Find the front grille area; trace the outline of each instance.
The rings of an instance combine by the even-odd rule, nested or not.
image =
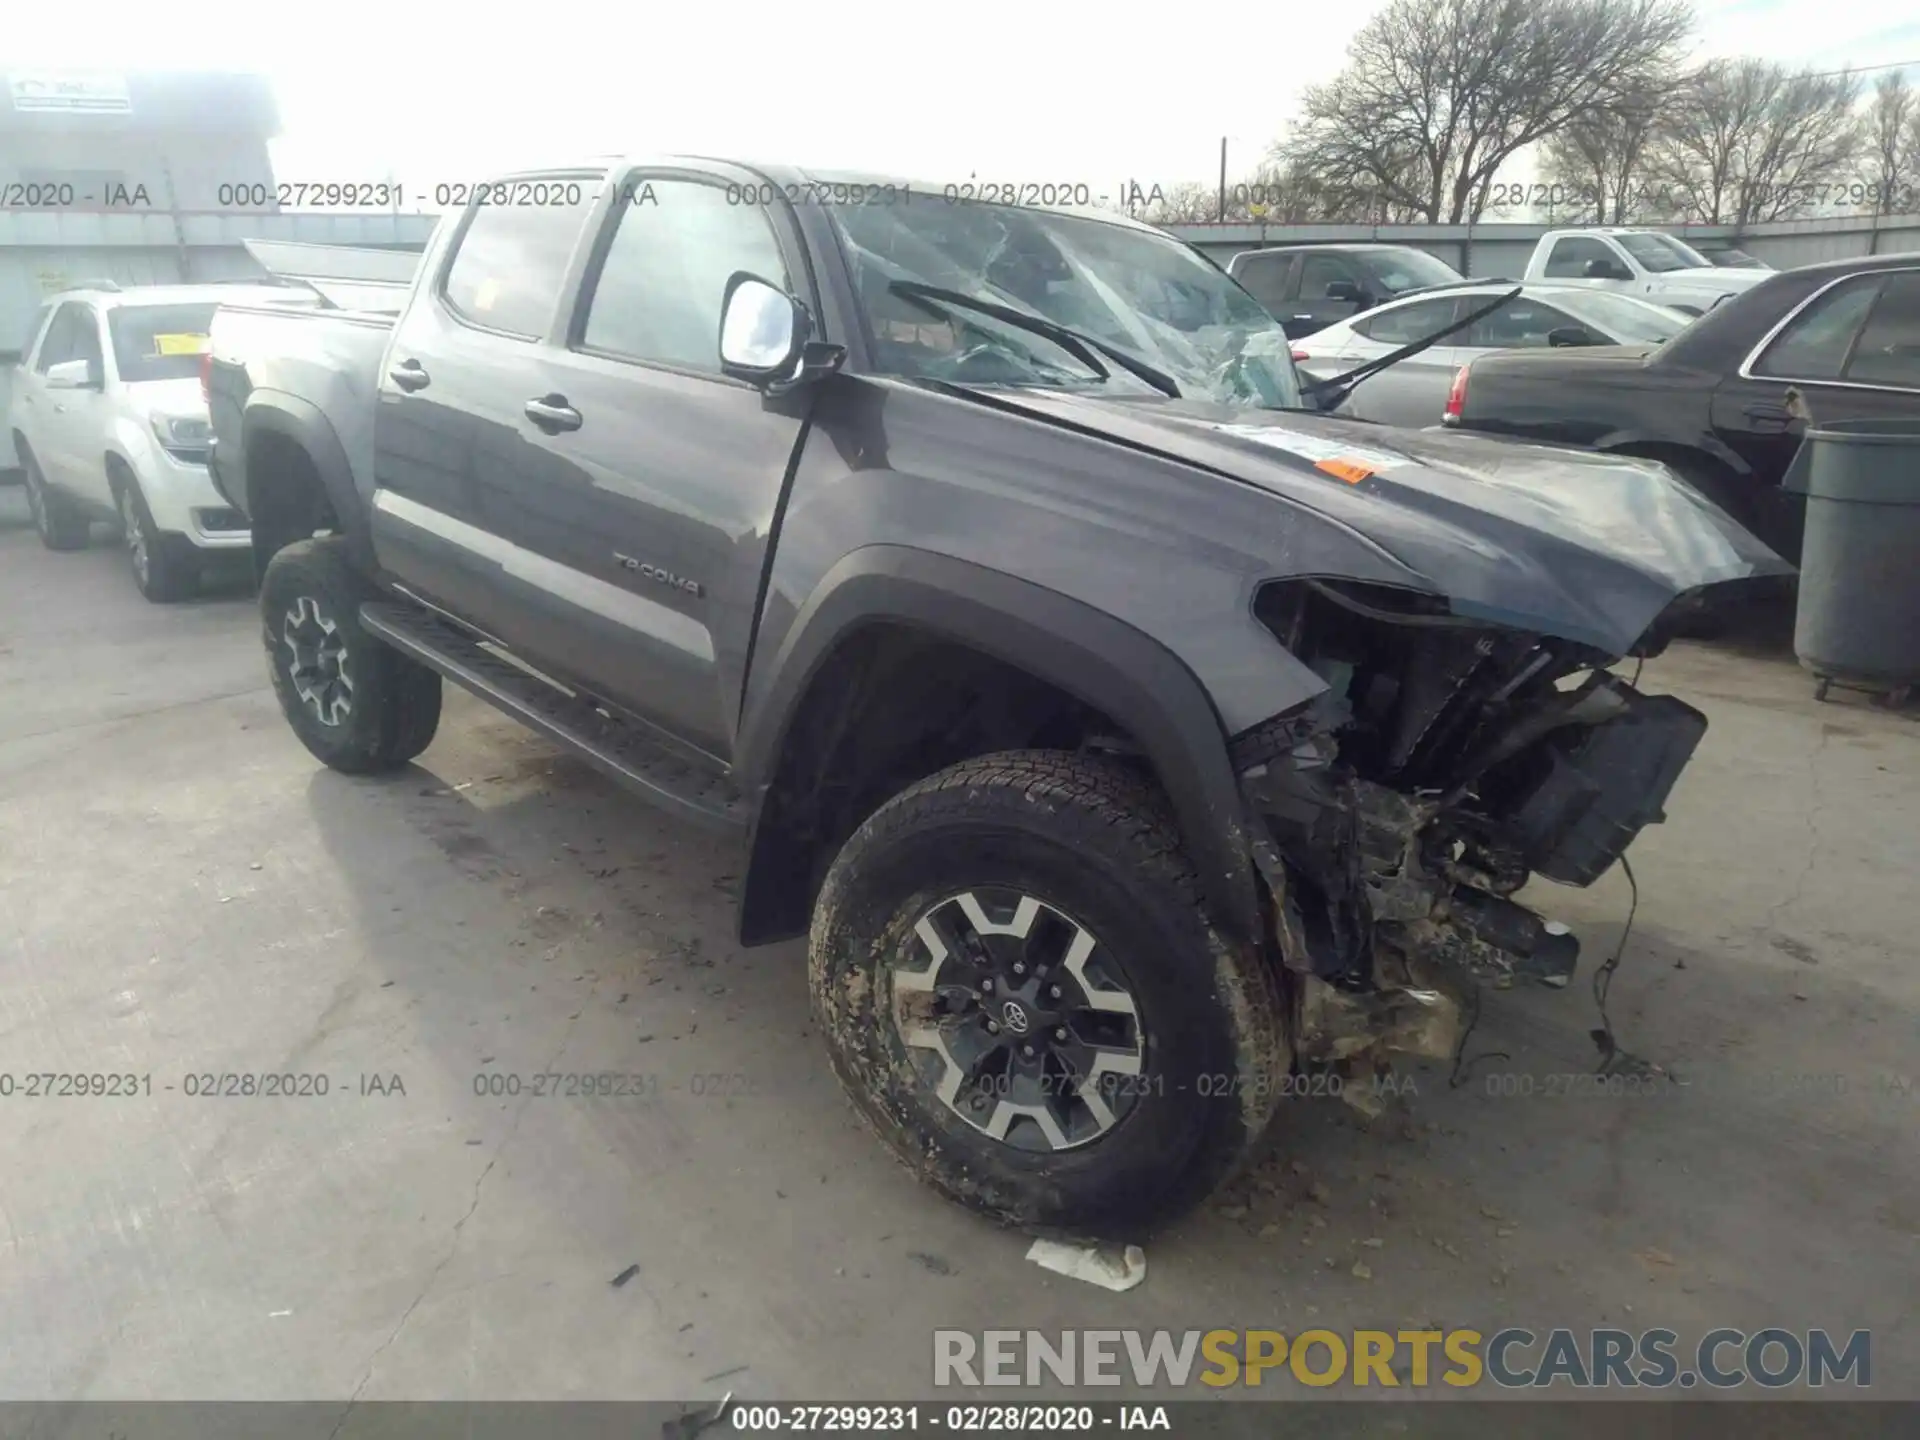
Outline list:
[[[250,529],[246,518],[235,509],[220,507],[196,509],[194,515],[196,523],[201,530],[208,533],[243,532]]]

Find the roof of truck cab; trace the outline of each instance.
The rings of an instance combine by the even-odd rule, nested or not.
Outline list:
[[[487,176],[480,183],[539,179],[573,171],[590,170],[618,171],[636,167],[705,167],[723,165],[753,173],[781,186],[842,185],[910,190],[940,204],[947,186],[959,182],[743,158],[736,156],[622,153],[573,157],[566,161]],[[1167,236],[1166,230],[1120,213],[1091,206],[1041,205],[1007,201],[968,202],[994,204],[1089,219],[1132,230]],[[1413,247],[1382,245],[1369,248],[1400,249]]]

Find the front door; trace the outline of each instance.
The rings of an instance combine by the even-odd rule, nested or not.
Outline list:
[[[518,440],[534,459],[505,484],[484,489],[487,527],[548,568],[549,584],[527,596],[535,611],[514,617],[513,632],[537,637],[539,653],[611,701],[720,761],[729,760],[770,530],[786,474],[803,434],[812,390],[776,398],[720,373],[718,344],[727,279],[743,270],[790,291],[806,272],[785,211],[749,202],[761,190],[748,175],[666,168],[636,171],[620,179],[566,330],[541,351],[521,395]]]

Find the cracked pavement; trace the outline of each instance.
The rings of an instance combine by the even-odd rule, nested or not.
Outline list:
[[[1024,1244],[925,1192],[861,1130],[834,1086],[808,1021],[801,947],[740,952],[731,941],[735,854],[606,787],[591,773],[459,694],[421,764],[387,781],[325,773],[286,732],[265,682],[250,597],[230,590],[171,608],[139,600],[116,547],[49,555],[26,529],[18,490],[0,497],[0,1070],[151,1076],[134,1096],[0,1100],[0,1399],[313,1399],[343,1405],[398,1398],[909,1398],[930,1393],[934,1327],[1463,1324],[1873,1327],[1877,1396],[1916,1396],[1913,1298],[1920,1293],[1920,893],[1920,721],[1841,694],[1821,706],[1790,658],[1687,645],[1647,665],[1645,681],[1706,709],[1712,726],[1669,811],[1633,848],[1640,910],[1608,1003],[1621,1045],[1682,1081],[1655,1097],[1556,1089],[1594,1065],[1589,977],[1617,942],[1628,895],[1617,873],[1584,892],[1542,885],[1533,895],[1583,938],[1574,986],[1488,994],[1457,1089],[1441,1064],[1409,1070],[1418,1094],[1370,1127],[1334,1101],[1304,1099],[1280,1118],[1271,1159],[1149,1249],[1148,1282],[1117,1296],[1036,1270]],[[205,1095],[225,1074],[284,1075],[318,1095]],[[540,1076],[616,1076],[624,1093],[582,1096]]]

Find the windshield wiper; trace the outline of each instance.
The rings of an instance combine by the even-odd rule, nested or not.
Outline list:
[[[1513,289],[1499,296],[1489,304],[1415,342],[1328,379],[1303,383],[1302,390],[1314,398],[1317,408],[1324,412],[1336,409],[1361,382],[1403,360],[1421,352],[1492,313],[1522,293],[1522,287],[1516,285]]]
[[[890,281],[888,290],[909,299],[969,308],[1049,339],[1069,351],[1104,380],[1111,374],[1093,352],[1098,351],[1149,385],[1176,399],[1181,393],[1176,381],[1165,373],[1092,336],[1050,320],[965,293],[910,280]]]

